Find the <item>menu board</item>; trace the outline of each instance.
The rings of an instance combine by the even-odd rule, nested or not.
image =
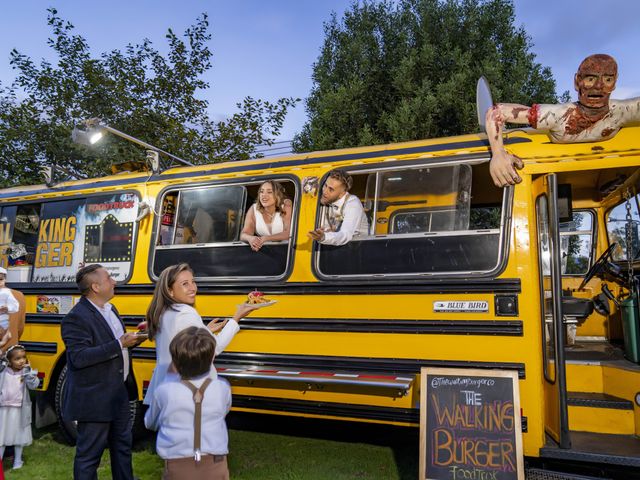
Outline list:
[[[115,280],[119,282],[124,281],[129,275],[133,259],[133,243],[135,239],[135,222],[138,210],[138,196],[132,193],[118,193],[111,195],[103,195],[44,203],[40,217],[32,282],[74,282],[77,270],[82,266],[97,263],[102,264]]]
[[[420,431],[420,480],[490,479],[501,480],[513,479],[524,480],[524,473],[518,377],[517,372],[497,370],[428,368],[424,367],[421,372]]]

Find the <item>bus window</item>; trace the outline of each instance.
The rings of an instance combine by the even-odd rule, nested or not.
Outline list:
[[[118,283],[126,281],[131,272],[136,231],[136,218],[138,211],[138,196],[132,193],[123,193],[110,195],[97,195],[88,197],[43,203],[37,235],[37,246],[35,250],[33,282],[70,283],[75,281],[75,275],[79,267],[87,264],[101,263]]]
[[[560,224],[560,231],[561,257],[563,275],[572,275],[583,276],[588,270],[590,266],[594,235],[594,214],[590,211],[574,211],[571,222]]]
[[[195,276],[200,279],[212,278],[237,280],[252,277],[262,277],[281,278],[286,272],[290,255],[289,242],[267,242],[259,252],[253,252],[248,245],[239,240],[246,212],[256,199],[261,182],[253,182],[245,184],[203,186],[169,190],[161,198],[161,213],[158,225],[152,270],[152,275],[156,277],[168,266],[183,262],[188,263],[194,271]],[[296,187],[291,181],[280,181],[291,200]]]
[[[7,279],[9,283],[30,281],[36,248],[40,218],[40,204],[30,204],[32,205],[6,206],[1,209],[0,216],[0,265],[7,269]]]
[[[614,261],[622,261],[627,259],[627,234],[630,234],[632,257],[633,259],[637,258],[640,251],[640,238],[638,232],[638,226],[640,223],[640,216],[638,213],[638,196],[636,195],[628,204],[631,218],[627,221],[627,202],[623,202],[615,207],[608,213],[607,220],[607,231],[610,245],[615,242],[619,245],[613,252],[612,257]]]
[[[16,245],[23,245],[27,253],[26,259],[26,263],[30,265],[33,263],[33,254],[35,253],[38,237],[38,232],[40,220],[40,212],[41,208],[39,204],[37,205],[22,205],[18,206],[15,220],[15,224],[12,238],[12,242]]]
[[[15,222],[17,206],[5,206],[0,208],[0,266],[7,269],[10,265],[14,265],[16,260],[16,256],[12,250],[12,239]],[[15,280],[9,280],[10,282]]]
[[[239,237],[240,225],[238,218],[243,209],[246,196],[246,189],[241,186],[228,186],[216,188],[201,188],[183,191],[179,193],[175,232],[173,245],[202,244],[236,241]]]
[[[400,168],[350,172],[354,181],[351,193],[360,197],[371,224],[369,236],[356,238],[344,246],[317,245],[315,266],[319,277],[410,275],[416,275],[487,272],[498,267],[503,206],[503,190],[492,186],[488,178],[488,163],[474,164],[456,163],[445,165],[422,165]]]

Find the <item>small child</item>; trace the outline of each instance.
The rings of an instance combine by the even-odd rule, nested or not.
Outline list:
[[[37,372],[32,370],[27,362],[26,349],[20,344],[9,347],[6,354],[7,366],[0,374],[0,458],[4,457],[4,447],[13,445],[15,450],[13,469],[19,469],[23,466],[22,455],[23,447],[32,444],[31,419],[31,400],[27,389],[35,390],[39,384]]]
[[[12,294],[10,289],[6,287],[6,282],[7,270],[0,266],[0,342],[9,330],[9,314],[16,313],[19,311],[19,303]]]
[[[228,435],[225,418],[231,407],[231,391],[228,382],[219,378],[211,368],[215,353],[215,339],[207,329],[193,326],[180,331],[169,344],[173,364],[179,375],[169,374],[157,388],[145,417],[145,424],[149,429],[158,430],[156,448],[159,456],[165,460],[164,480],[229,480],[227,460],[228,448]]]

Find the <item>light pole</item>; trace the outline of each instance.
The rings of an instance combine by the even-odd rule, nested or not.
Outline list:
[[[134,137],[127,134],[105,124],[98,118],[91,118],[82,122],[84,129],[78,128],[78,126],[74,127],[72,134],[72,140],[76,143],[88,146],[92,146],[104,136],[105,132],[109,132],[120,137],[144,147],[147,151],[147,158],[151,165],[152,170],[155,174],[160,170],[159,159],[159,154],[162,154],[181,164],[193,167],[192,163]]]

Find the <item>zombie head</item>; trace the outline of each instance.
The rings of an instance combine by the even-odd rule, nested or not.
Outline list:
[[[617,78],[617,64],[613,57],[605,54],[594,54],[584,59],[580,65],[578,71],[575,76],[574,82],[575,88],[578,92],[579,102],[586,107],[597,108],[608,106],[609,99],[611,92],[615,89],[615,85]]]

